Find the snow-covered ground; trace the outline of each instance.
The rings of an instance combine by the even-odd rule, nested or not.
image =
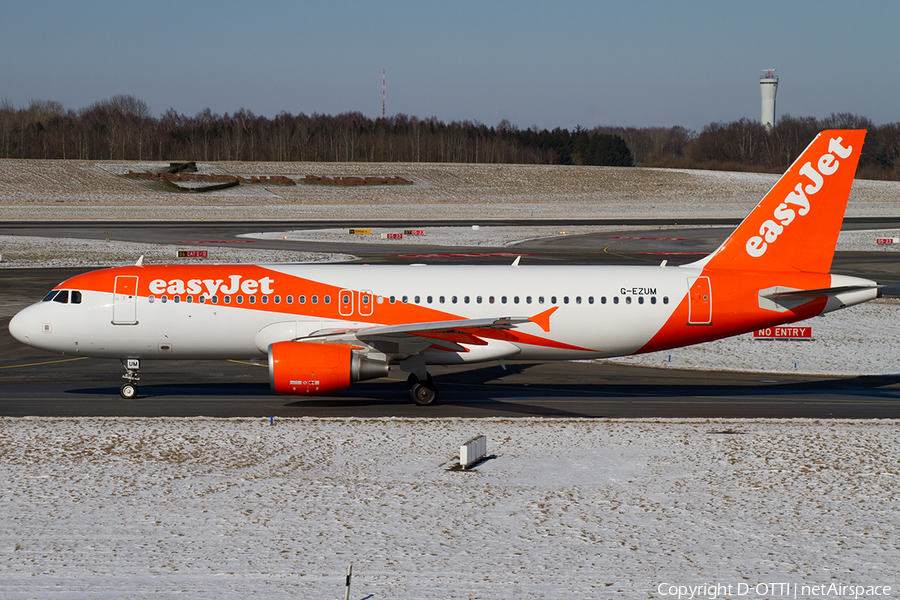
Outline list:
[[[353,563],[352,599],[590,598],[677,598],[677,586],[730,585],[733,592],[694,598],[895,598],[900,584],[900,501],[897,497],[900,457],[897,421],[715,420],[409,420],[305,419],[268,421],[256,419],[0,419],[0,597],[23,598],[343,598],[346,566]],[[487,435],[492,458],[471,472],[448,471],[461,443],[478,433]],[[802,585],[892,586],[890,594],[813,594]],[[773,593],[773,584],[789,584],[791,593]]]
[[[651,218],[663,210],[685,217],[744,217],[778,179],[778,175],[687,170],[539,165],[392,163],[199,163],[200,172],[249,175],[284,175],[299,181],[306,175],[343,176],[402,176],[415,184],[396,186],[242,185],[235,188],[199,194],[180,193],[121,176],[129,170],[157,169],[168,165],[124,162],[0,160],[0,220],[273,220],[333,219],[369,221],[382,220],[567,218]],[[847,214],[853,216],[900,215],[900,183],[858,180],[854,183]]]

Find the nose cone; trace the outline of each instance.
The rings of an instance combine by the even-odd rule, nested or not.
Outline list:
[[[17,340],[22,343],[28,345],[32,345],[32,338],[36,331],[32,323],[33,319],[30,319],[28,315],[29,309],[26,308],[15,315],[10,321],[8,326],[10,334]]]

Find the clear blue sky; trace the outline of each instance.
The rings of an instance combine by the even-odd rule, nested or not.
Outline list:
[[[793,2],[789,0],[651,2],[645,0],[533,2],[528,0],[331,2],[195,0],[145,2],[24,0],[5,2],[0,23],[0,96],[20,108],[33,99],[55,100],[75,110],[120,93],[142,98],[157,116],[170,108],[190,116],[207,107],[216,113],[232,113],[242,108],[271,117],[282,111],[333,114],[355,110],[373,118],[381,115],[382,70],[387,70],[387,113],[472,121],[494,126],[504,118],[520,127],[681,126],[697,130],[709,122],[760,118],[759,71],[775,67],[781,77],[775,115],[824,117],[833,112],[851,112],[871,118],[877,124],[900,121],[900,2],[880,0]]]

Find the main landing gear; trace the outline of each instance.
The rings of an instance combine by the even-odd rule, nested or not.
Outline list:
[[[408,385],[411,400],[416,404],[421,406],[434,404],[438,398],[438,391],[436,386],[433,382],[430,374],[426,374],[428,379],[421,381],[416,374],[410,374],[407,380],[407,387]]]
[[[123,399],[129,400],[135,398],[138,394],[139,390],[136,384],[140,379],[139,375],[140,363],[140,359],[122,359],[121,361],[127,372],[122,377],[127,381],[120,387],[120,394]]]

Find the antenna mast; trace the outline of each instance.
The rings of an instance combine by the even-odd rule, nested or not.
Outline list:
[[[386,83],[385,74],[385,70],[383,70],[383,104],[382,117],[384,120],[385,116],[385,104],[386,88],[385,81]]]

